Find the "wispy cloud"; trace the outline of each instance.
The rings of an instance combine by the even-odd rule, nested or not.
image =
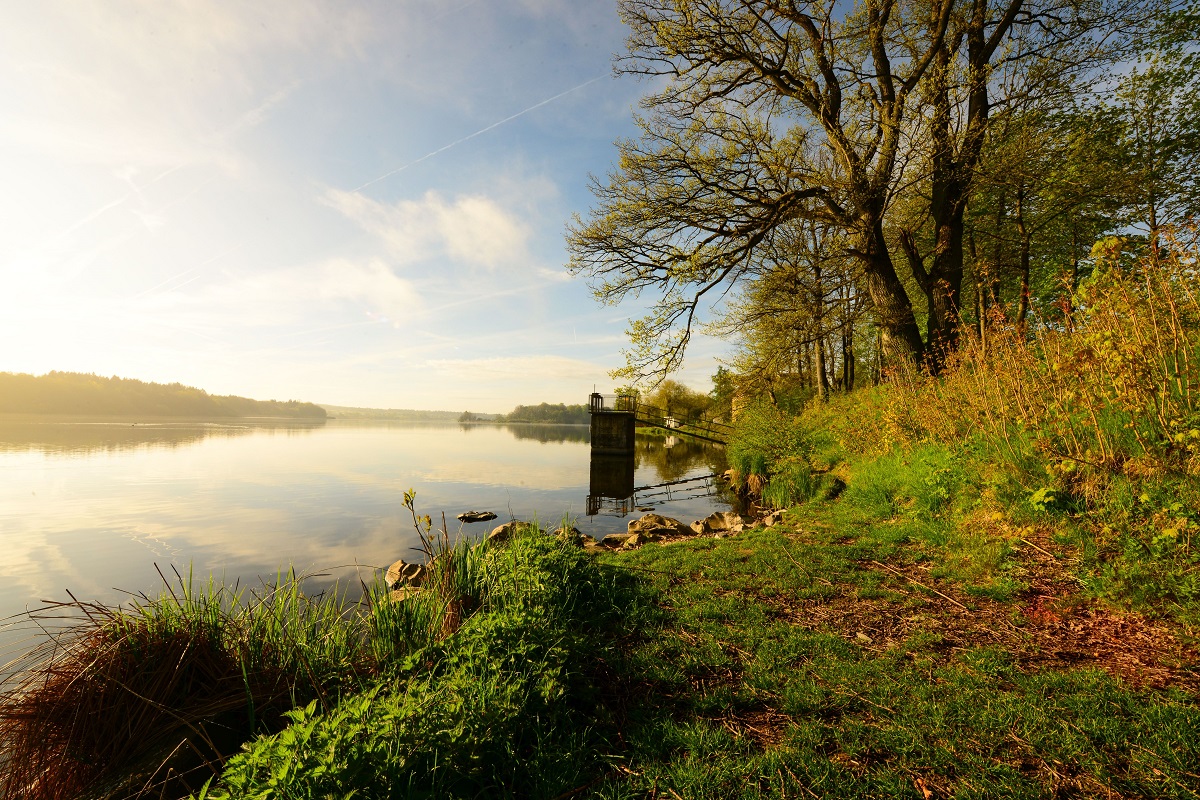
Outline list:
[[[393,169],[357,187],[352,191],[357,192],[386,179],[430,158],[434,157],[454,147],[491,131],[501,126],[596,82],[602,80],[607,75],[600,75],[566,90],[545,99],[487,126],[428,153],[414,160]]]
[[[402,200],[394,204],[380,203],[357,192],[330,190],[326,196],[326,202],[382,241],[396,259],[407,262],[436,257],[444,257],[472,266],[494,267],[524,262],[528,257],[526,244],[530,234],[528,227],[512,213],[490,198],[480,195],[461,195],[449,201],[436,192],[430,190],[419,200]]]

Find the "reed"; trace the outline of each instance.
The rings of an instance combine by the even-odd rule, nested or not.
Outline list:
[[[140,595],[118,606],[72,600],[32,612],[33,620],[46,634],[38,645],[5,668],[5,688],[0,694],[0,796],[14,800],[63,800],[67,798],[184,797],[199,790],[253,736],[280,730],[288,723],[284,713],[312,702],[329,712],[348,693],[356,693],[389,671],[406,656],[438,642],[459,628],[484,600],[483,551],[442,528],[438,531],[413,511],[430,575],[419,593],[400,603],[380,580],[364,586],[361,600],[339,586],[312,596],[304,591],[305,576],[290,570],[252,590],[176,572],[157,596]],[[412,510],[413,493],[404,500]]]

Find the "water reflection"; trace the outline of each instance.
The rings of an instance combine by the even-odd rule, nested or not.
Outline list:
[[[155,565],[250,585],[292,564],[300,572],[323,571],[356,585],[359,578],[370,579],[372,567],[337,569],[334,565],[384,565],[407,555],[419,543],[400,504],[405,489],[416,488],[418,507],[438,519],[468,510],[490,510],[502,518],[537,519],[550,526],[566,517],[595,538],[626,528],[621,515],[584,514],[593,475],[587,426],[487,425],[350,421],[332,420],[325,424],[170,421],[7,419],[0,425],[0,620],[44,599],[61,600],[69,588],[78,598],[123,603],[130,592],[157,591],[161,585]],[[724,470],[721,448],[701,443],[639,435],[634,457],[599,474],[614,495],[636,487]],[[652,498],[655,511],[689,522],[728,507],[726,498],[674,490],[669,496]],[[496,522],[463,526],[466,536],[484,536]]]
[[[85,455],[92,453],[110,453],[148,448],[177,448],[190,446],[209,438],[234,438],[256,433],[295,435],[308,433],[324,426],[326,421],[264,420],[225,422],[178,420],[111,419],[7,416],[0,419],[0,453],[39,452],[47,454]]]
[[[591,439],[590,427],[585,425],[515,424],[509,424],[504,426],[517,440],[532,440],[544,443],[561,443],[568,442],[589,443]]]
[[[640,510],[657,509],[662,506],[700,498],[711,498],[718,502],[736,505],[738,499],[711,477],[725,469],[724,447],[683,436],[642,435],[636,437],[634,454],[626,455],[592,452],[590,461],[589,494],[586,503],[586,515],[625,516]],[[656,479],[651,483],[636,484],[639,472],[644,475],[651,474]]]

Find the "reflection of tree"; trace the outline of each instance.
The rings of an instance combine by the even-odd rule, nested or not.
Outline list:
[[[635,438],[635,457],[638,467],[645,465],[654,466],[662,481],[677,480],[693,470],[704,466],[714,473],[726,470],[725,452],[723,447],[685,436],[668,437],[640,435]],[[675,440],[673,446],[667,447],[668,438]]]
[[[524,424],[507,424],[503,426],[517,439],[530,439],[545,443],[580,442],[586,443],[590,441],[590,427],[585,425]]]
[[[324,426],[324,420],[309,422],[256,422],[216,423],[181,421],[150,423],[127,421],[71,421],[29,418],[0,420],[0,452],[40,451],[50,453],[74,453],[112,452],[149,448],[174,448],[191,445],[210,437],[231,438],[260,431],[279,432],[291,434],[311,431]]]

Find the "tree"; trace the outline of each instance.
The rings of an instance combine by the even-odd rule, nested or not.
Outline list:
[[[911,97],[940,47],[953,9],[951,0],[932,0],[935,14],[904,17],[896,0],[869,1],[837,20],[832,5],[764,0],[622,0],[619,7],[630,29],[630,56],[617,64],[620,72],[669,77],[667,88],[644,99],[649,116],[639,119],[642,138],[618,143],[621,164],[606,183],[592,183],[599,205],[587,225],[577,220],[569,235],[572,271],[589,275],[598,298],[612,303],[651,287],[661,294],[650,316],[631,325],[627,375],[665,374],[680,366],[699,304],[707,294],[745,276],[760,245],[776,227],[804,218],[829,224],[849,234],[852,253],[862,262],[867,288],[891,350],[911,358],[919,357],[924,346],[907,295],[892,262],[883,227],[900,156],[904,116]]]
[[[668,379],[661,382],[654,391],[643,399],[644,404],[664,411],[667,416],[677,417],[683,420],[697,420],[711,407],[712,400],[708,395],[694,390],[676,381]]]
[[[774,230],[760,252],[753,276],[729,304],[722,318],[710,328],[714,333],[739,340],[739,350],[733,362],[740,373],[756,377],[761,389],[774,396],[776,388],[808,387],[823,398],[833,387],[849,388],[855,384],[854,327],[865,307],[859,288],[862,277],[855,260],[846,255],[843,237],[816,222],[801,220]]]
[[[777,228],[805,219],[837,230],[847,237],[847,253],[858,260],[885,349],[894,357],[921,358],[926,350],[908,291],[893,262],[884,221],[896,194],[923,181],[928,186],[934,245],[910,261],[932,317],[930,334],[939,348],[953,342],[962,277],[963,214],[989,121],[990,91],[1019,84],[1013,77],[1055,58],[1074,71],[1095,48],[1089,37],[1120,10],[1101,1],[1090,4],[1068,0],[862,0],[852,6],[812,0],[621,0],[619,8],[630,29],[628,56],[618,61],[617,71],[666,79],[665,87],[645,98],[640,138],[619,142],[620,165],[605,181],[592,181],[598,204],[586,223],[577,218],[568,235],[572,271],[589,277],[598,299],[612,304],[650,289],[658,295],[649,316],[631,323],[625,377],[663,375],[680,366],[701,305],[751,274],[756,255]]]

